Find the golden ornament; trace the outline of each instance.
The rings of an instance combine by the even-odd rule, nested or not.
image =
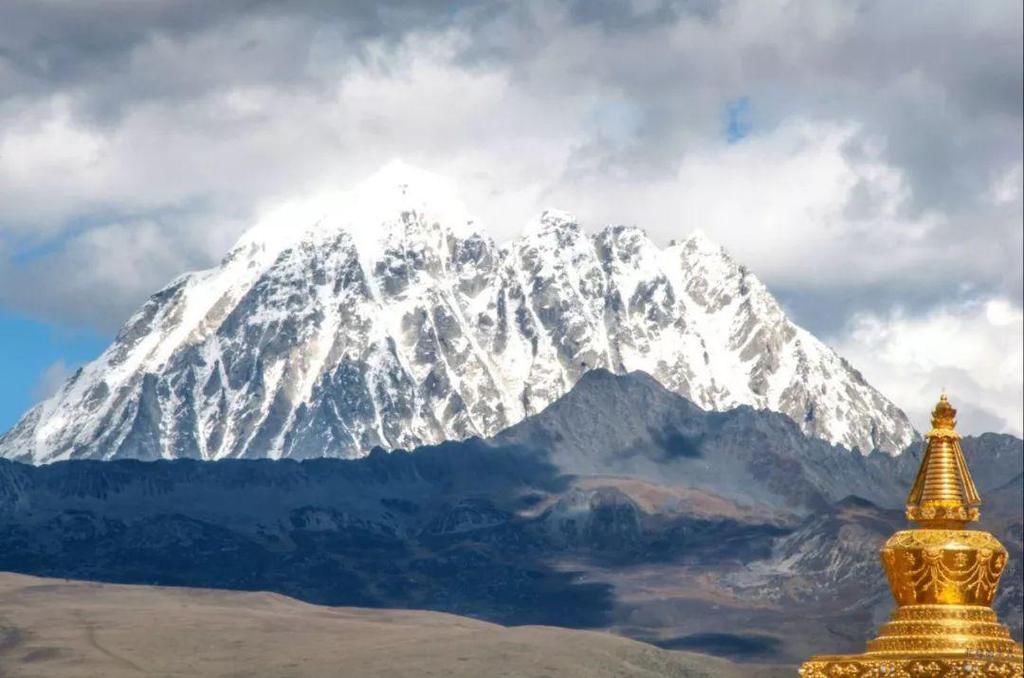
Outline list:
[[[993,535],[965,527],[979,517],[980,499],[963,454],[955,427],[956,411],[943,394],[932,415],[932,426],[922,462],[907,501],[906,516],[920,527],[895,533],[881,549],[881,559],[897,608],[862,655],[815,656],[800,667],[800,678],[1024,678],[1024,657],[1021,645],[1013,641],[1007,628],[1000,623],[991,607],[1001,575],[1007,563],[1007,551]]]

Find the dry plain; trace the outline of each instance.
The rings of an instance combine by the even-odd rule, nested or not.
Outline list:
[[[784,670],[735,664],[706,656],[664,650],[606,633],[543,627],[507,627],[437,612],[323,607],[307,604],[276,594],[92,583],[0,573],[0,676],[8,678],[259,677],[288,678],[323,677],[366,678],[444,677],[461,678],[662,678],[730,678],[786,675]]]

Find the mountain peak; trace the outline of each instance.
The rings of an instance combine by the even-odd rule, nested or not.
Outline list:
[[[450,182],[447,178],[411,164],[400,158],[394,158],[383,165],[371,175],[364,183],[369,184],[376,184],[392,186],[403,186],[421,184],[449,184]]]
[[[365,180],[346,190],[329,190],[278,205],[239,239],[232,251],[262,251],[266,260],[273,260],[282,252],[305,240],[320,242],[336,238],[346,232],[364,258],[377,258],[388,240],[401,239],[407,232],[411,216],[461,237],[472,235],[475,224],[459,195],[456,184],[443,176],[417,167],[400,160],[391,160]]]
[[[522,237],[528,237],[566,230],[581,231],[580,227],[575,216],[568,212],[550,208],[544,210],[538,217],[528,223],[522,232]]]
[[[725,260],[732,261],[731,257],[725,248],[707,235],[702,229],[697,229],[692,231],[689,235],[676,245],[689,253],[708,258],[720,258]]]
[[[460,196],[457,183],[445,176],[418,167],[396,158],[388,162],[353,189],[343,194],[350,209],[358,206],[362,210],[374,215],[382,212],[386,215],[387,211],[401,210],[428,213],[440,219],[445,226],[457,228],[473,222]]]
[[[636,227],[613,227],[590,237],[566,211],[545,210],[521,237],[502,249],[476,231],[452,181],[395,160],[350,190],[324,193],[282,205],[253,227],[217,268],[186,276],[152,297],[128,322],[109,349],[57,394],[32,410],[0,440],[0,456],[43,462],[68,458],[269,457],[361,456],[374,447],[403,448],[472,436],[486,437],[546,408],[595,367],[622,373],[638,370],[703,408],[717,410],[746,405],[785,413],[806,432],[852,448],[901,450],[914,434],[905,416],[821,342],[792,325],[766,289],[703,234],[696,232],[682,243],[661,250]]]
[[[604,368],[596,368],[588,371],[580,377],[578,384],[580,392],[589,388],[613,386],[617,388],[643,387],[668,392],[662,384],[649,374],[641,370],[636,370],[624,373],[616,373]],[[572,391],[565,397],[572,397]]]

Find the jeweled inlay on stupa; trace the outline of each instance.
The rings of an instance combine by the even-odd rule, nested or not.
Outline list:
[[[895,533],[881,549],[881,558],[897,608],[862,655],[815,656],[800,667],[801,678],[957,678],[991,676],[1002,678],[1024,677],[1024,658],[1021,645],[1013,641],[1007,628],[999,622],[991,606],[1007,559],[1007,550],[988,532],[966,529],[967,524],[979,519],[980,498],[965,460],[955,428],[956,411],[943,394],[932,414],[932,425],[922,463],[908,498],[906,516],[919,527]]]

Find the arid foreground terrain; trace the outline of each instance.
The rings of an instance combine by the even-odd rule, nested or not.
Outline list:
[[[89,583],[0,573],[0,674],[5,678],[127,678],[136,676],[201,677],[223,676],[396,678],[416,676],[484,677],[726,677],[783,675],[774,671],[686,653],[668,651],[610,634],[532,626],[510,628],[444,613],[321,607],[307,604],[275,594]]]

